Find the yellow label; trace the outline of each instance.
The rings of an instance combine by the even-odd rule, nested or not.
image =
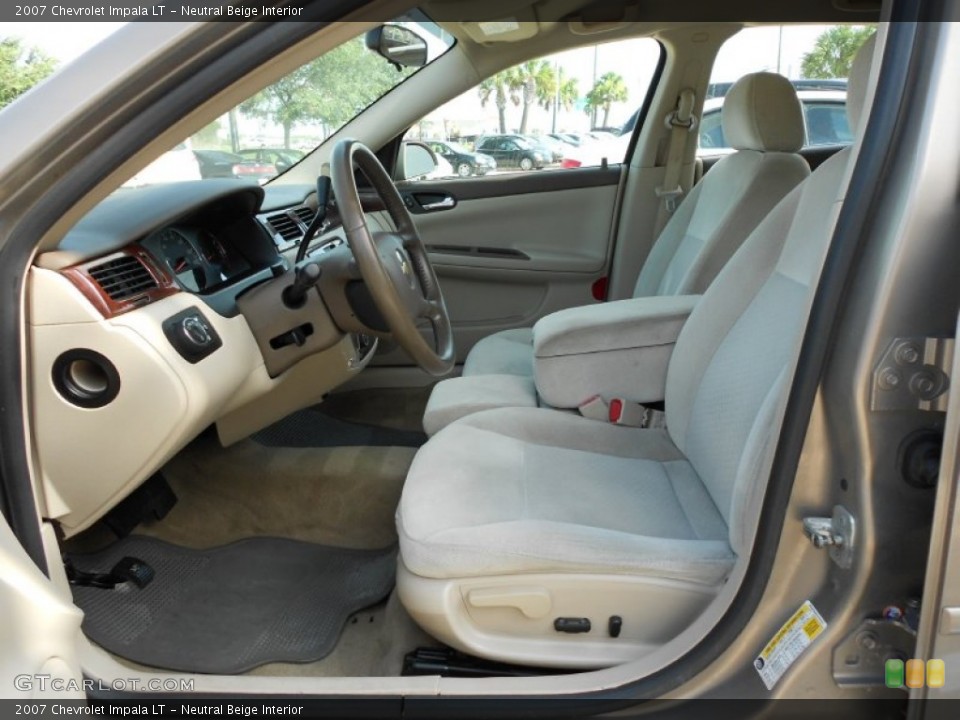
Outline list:
[[[809,639],[813,640],[823,631],[824,627],[820,620],[814,616],[808,620],[804,626],[803,629]]]
[[[801,605],[783,625],[768,643],[754,661],[754,666],[769,691],[807,648],[826,628],[826,623],[811,602],[807,601]]]

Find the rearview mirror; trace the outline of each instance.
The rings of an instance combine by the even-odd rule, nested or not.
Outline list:
[[[367,48],[376,52],[400,69],[401,66],[412,67],[423,67],[427,62],[427,43],[423,38],[407,28],[397,25],[387,24],[369,31],[365,37]]]

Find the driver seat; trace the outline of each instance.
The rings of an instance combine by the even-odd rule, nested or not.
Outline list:
[[[397,512],[400,553],[397,587],[401,603],[424,629],[447,644],[480,657],[528,665],[580,668],[607,666],[646,655],[681,633],[717,595],[741,555],[749,554],[766,485],[764,470],[771,462],[812,298],[840,204],[850,149],[836,154],[776,206],[717,277],[682,329],[666,373],[666,429],[635,429],[541,408],[494,409],[470,415],[445,427],[419,450],[409,472]],[[873,47],[871,39],[859,54],[850,75],[847,100],[851,128],[858,128]]]

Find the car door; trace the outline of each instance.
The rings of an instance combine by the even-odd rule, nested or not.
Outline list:
[[[59,700],[76,700],[84,697],[83,677],[78,658],[78,641],[83,614],[73,603],[60,569],[62,584],[51,582],[27,555],[6,522],[0,520],[0,607],[4,620],[0,625],[0,675],[7,680],[1,696],[8,698],[53,698]],[[50,547],[56,547],[52,529],[48,525]],[[51,563],[59,562],[59,558],[51,558]]]
[[[505,167],[517,168],[520,166],[520,162],[522,158],[522,151],[517,142],[511,139],[503,139],[502,144]]]
[[[476,86],[411,124],[410,140],[429,130],[438,144],[448,140],[469,142],[469,136],[480,136],[476,151],[494,158],[497,169],[481,176],[426,178],[397,183],[412,215],[440,280],[452,327],[459,361],[463,361],[478,340],[502,330],[531,327],[540,317],[565,308],[595,303],[605,296],[605,282],[613,252],[621,185],[626,176],[626,142],[621,156],[571,169],[553,165],[541,170],[520,171],[520,157],[533,153],[509,131],[523,126],[523,107],[508,103],[503,124],[493,96],[484,96]],[[654,39],[636,38],[604,44],[605,60],[624,74],[629,88],[628,100],[613,104],[610,123],[625,124],[652,91],[664,47]],[[551,109],[533,101],[527,109],[527,133],[544,134],[551,130],[588,131],[591,119],[576,103]],[[544,59],[548,68],[586,67],[594,59],[595,47],[588,46]],[[383,343],[373,364],[384,366],[410,366],[409,357]]]
[[[483,142],[480,152],[491,155],[496,160],[498,167],[502,168],[509,167],[508,158],[505,157],[504,145],[504,138],[491,138]]]
[[[960,519],[960,412],[960,393],[951,387],[948,403],[928,556],[926,581],[923,589],[915,657],[924,663],[928,676],[925,682],[910,690],[912,700],[935,699],[960,701]],[[950,374],[951,379],[960,377],[960,353],[955,353]],[[940,667],[944,672],[930,674],[937,661],[941,661]]]

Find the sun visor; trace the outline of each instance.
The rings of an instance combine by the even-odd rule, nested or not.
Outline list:
[[[541,20],[532,0],[504,2],[485,0],[458,0],[451,2],[444,0],[434,0],[428,4],[431,17],[455,20],[472,41],[481,44],[524,41],[534,37],[539,33],[556,24],[555,20],[548,22]]]

